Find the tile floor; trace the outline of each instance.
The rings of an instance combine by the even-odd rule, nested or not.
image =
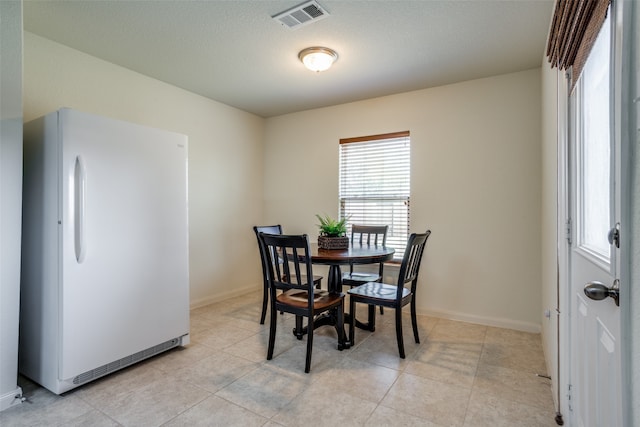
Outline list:
[[[20,376],[19,382],[28,401],[0,413],[0,426],[336,426],[555,426],[550,381],[535,374],[546,373],[540,335],[428,317],[419,315],[421,344],[414,343],[408,314],[404,314],[406,360],[398,358],[392,312],[378,317],[376,331],[372,333],[357,329],[355,347],[338,352],[335,330],[326,326],[315,331],[311,374],[304,374],[306,339],[299,341],[291,334],[294,319],[288,315],[278,315],[278,331],[273,361],[266,361],[268,326],[258,324],[261,294],[257,292],[249,298],[238,298],[196,309],[191,312],[191,345],[176,349],[58,396]],[[358,312],[358,318],[367,312],[363,306]]]

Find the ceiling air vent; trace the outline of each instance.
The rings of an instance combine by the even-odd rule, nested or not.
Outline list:
[[[290,9],[273,16],[271,17],[288,29],[293,30],[316,21],[326,18],[330,14],[322,7],[316,1],[312,0],[301,4]]]

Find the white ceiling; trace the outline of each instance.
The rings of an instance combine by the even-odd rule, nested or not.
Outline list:
[[[331,16],[292,31],[280,25],[270,17],[303,2],[298,0],[121,1],[24,0],[24,29],[31,32],[124,67],[240,109],[266,117],[447,84],[538,67],[543,61],[546,39],[553,8],[553,0],[451,0],[393,1],[317,0]],[[338,51],[339,59],[329,71],[314,73],[304,68],[297,56],[299,51],[309,46],[326,46]]]

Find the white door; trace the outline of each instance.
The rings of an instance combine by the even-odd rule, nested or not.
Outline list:
[[[570,290],[569,304],[571,329],[570,355],[569,359],[571,426],[622,426],[620,309],[615,298],[617,290],[620,267],[620,255],[613,230],[620,221],[619,149],[620,145],[619,132],[615,132],[619,112],[617,92],[620,79],[614,65],[616,48],[612,35],[616,34],[610,12],[590,55],[572,99],[573,110],[571,128],[571,166],[570,183],[572,232],[569,258]]]

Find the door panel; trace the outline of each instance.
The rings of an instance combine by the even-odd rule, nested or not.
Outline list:
[[[571,256],[574,307],[572,319],[573,328],[572,357],[572,399],[574,403],[572,409],[575,418],[575,424],[581,426],[620,426],[620,392],[621,386],[619,329],[619,309],[612,298],[596,301],[588,299],[584,293],[584,284],[595,281],[611,284],[613,280],[611,274],[593,262],[593,258],[584,257],[578,250],[573,250]]]
[[[577,416],[575,425],[580,426],[585,426],[584,418],[591,418],[587,412],[590,407],[588,403],[592,397],[587,394],[590,389],[588,382],[590,378],[589,373],[590,357],[592,353],[587,351],[580,357],[575,358],[574,370],[575,374],[572,386],[573,392],[573,399],[575,403],[575,408],[581,408],[581,411],[575,411]],[[575,298],[576,315],[574,318],[574,332],[573,334],[575,346],[581,348],[587,348],[588,339],[587,335],[589,328],[589,308],[583,297],[576,293]]]
[[[619,414],[620,409],[618,406],[620,399],[619,389],[620,385],[617,380],[618,375],[613,373],[619,372],[620,362],[619,354],[620,350],[615,335],[610,332],[605,324],[601,319],[597,319],[597,333],[598,339],[596,349],[596,381],[595,388],[600,396],[607,396],[609,402],[614,401],[614,405],[609,404],[605,405],[594,405],[598,412],[595,414],[596,424],[600,426],[607,425],[621,425]]]
[[[580,426],[619,426],[622,419],[621,386],[620,310],[613,298],[606,297],[600,301],[587,298],[584,289],[588,283],[600,282],[608,287],[612,287],[619,271],[617,248],[607,241],[608,232],[619,220],[620,192],[616,183],[619,176],[615,153],[620,142],[613,129],[616,111],[614,99],[616,73],[612,66],[612,21],[609,16],[597,38],[576,89],[572,127],[571,156],[572,172],[570,178],[571,216],[576,222],[569,257],[571,316],[571,407],[573,424]]]

